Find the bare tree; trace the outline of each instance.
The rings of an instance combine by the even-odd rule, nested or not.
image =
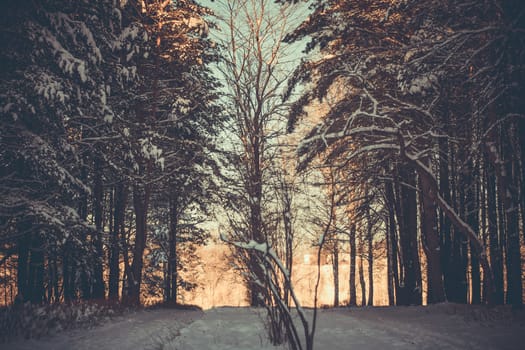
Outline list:
[[[230,147],[227,151],[235,163],[227,205],[229,206],[230,234],[222,238],[234,247],[235,258],[243,271],[249,292],[250,305],[265,307],[267,311],[269,336],[272,343],[277,344],[287,340],[291,349],[312,349],[315,329],[315,316],[311,328],[291,283],[291,272],[293,261],[293,207],[294,175],[283,170],[286,152],[281,144],[286,125],[285,117],[289,104],[284,102],[282,98],[290,72],[290,64],[296,57],[291,56],[289,46],[282,41],[293,25],[296,8],[292,5],[275,5],[271,0],[234,0],[221,3],[216,13],[220,21],[219,27],[223,31],[218,38],[224,48],[224,61],[218,67],[225,83],[225,104],[232,121],[228,132]],[[291,315],[294,305],[304,330],[304,342]]]
[[[281,94],[288,76],[284,73],[288,58],[286,48],[282,42],[289,28],[288,22],[291,17],[291,6],[273,6],[271,1],[237,0],[222,3],[217,13],[221,21],[222,36],[218,38],[224,47],[224,63],[218,66],[225,82],[225,94],[226,106],[232,119],[230,127],[233,158],[239,163],[234,176],[235,182],[242,184],[237,190],[239,196],[234,199],[236,207],[244,202],[246,213],[241,212],[236,231],[237,238],[243,240],[253,240],[259,243],[268,242],[270,238],[268,232],[269,221],[265,216],[266,191],[272,154],[278,135],[284,131],[283,118],[287,104],[282,102]],[[252,281],[247,280],[251,305],[262,305],[259,299],[260,287]],[[264,276],[251,252],[245,261],[261,281]]]

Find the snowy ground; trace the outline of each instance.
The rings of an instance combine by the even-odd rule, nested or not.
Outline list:
[[[523,310],[517,313],[508,308],[490,309],[449,304],[442,304],[429,307],[406,307],[334,309],[320,311],[316,336],[316,349],[372,349],[520,349],[525,329],[525,316]],[[145,311],[129,314],[121,319],[90,330],[68,332],[49,338],[0,344],[0,348],[13,349],[97,349],[175,349],[179,350],[234,349],[286,349],[286,347],[275,348],[268,343],[262,323],[261,310],[246,308],[218,308],[205,311],[159,310]]]
[[[156,309],[130,313],[95,328],[84,330],[79,329],[62,333],[48,338],[19,341],[4,344],[0,343],[0,349],[16,349],[31,350],[35,349],[50,350],[85,350],[89,349],[96,350],[148,350],[163,349],[162,345],[169,343],[180,334],[179,331],[192,322],[203,317],[203,311],[193,311],[166,309]]]

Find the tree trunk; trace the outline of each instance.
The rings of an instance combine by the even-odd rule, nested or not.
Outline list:
[[[503,253],[502,249],[500,231],[498,228],[498,216],[496,190],[496,183],[494,171],[494,168],[487,157],[485,168],[485,180],[487,195],[487,214],[489,238],[489,244],[490,260],[494,276],[494,289],[493,304],[504,304],[503,264]]]
[[[359,281],[361,292],[361,301],[360,305],[365,307],[366,303],[366,288],[365,281],[363,264],[364,256],[364,240],[362,231],[360,231],[359,236]]]
[[[92,271],[89,262],[91,260],[91,256],[87,253],[81,251],[82,256],[79,257],[80,265],[81,284],[80,288],[81,292],[81,296],[83,300],[91,299],[92,295],[92,285],[90,276]],[[80,197],[78,211],[80,219],[87,222],[88,210],[88,197],[86,193],[82,193]],[[87,170],[83,160],[81,165],[80,176],[82,182],[87,183]],[[89,236],[86,231],[81,233],[82,240],[86,245],[90,244]]]
[[[140,305],[140,292],[142,280],[143,257],[147,238],[147,220],[150,190],[150,184],[135,184],[133,187],[133,200],[135,216],[135,241],[133,249],[133,259],[131,265],[130,273],[128,277],[127,286],[128,287],[127,302],[131,305]]]
[[[395,285],[396,305],[401,305],[406,304],[406,295],[404,286],[405,276],[405,272],[402,241],[402,232],[404,232],[404,225],[401,201],[401,191],[398,172],[398,165],[394,164],[392,171],[392,176],[394,180],[392,188],[392,206],[394,210],[394,220],[396,223],[396,228],[397,234],[393,242],[393,246],[395,250],[395,258],[394,271]]]
[[[489,250],[489,235],[490,233],[488,229],[488,214],[487,193],[486,189],[487,185],[486,169],[485,156],[481,153],[480,165],[479,169],[480,175],[480,185],[478,188],[479,193],[480,211],[480,225],[481,239],[485,248]],[[481,296],[481,303],[486,305],[486,295],[483,293]],[[475,252],[473,247],[471,247],[471,253]],[[484,280],[480,282],[484,285]],[[490,256],[490,249],[489,254]]]
[[[394,205],[395,198],[393,190],[393,186],[391,182],[385,182],[385,194],[388,212],[388,224],[386,237],[387,243],[387,271],[388,277],[387,284],[389,305],[395,305],[395,288],[398,284],[397,261],[397,242],[396,233],[395,210],[395,203]]]
[[[503,145],[503,149],[502,153],[511,159],[504,159],[505,165],[502,165],[499,181],[506,215],[506,229],[507,237],[506,241],[507,247],[506,261],[507,271],[507,303],[517,306],[523,305],[522,295],[521,260],[518,213],[519,209],[518,190],[512,185],[518,183],[516,180],[516,168],[514,160],[509,156],[514,153],[509,143],[511,139],[510,133],[505,133],[506,138],[502,141]]]
[[[283,188],[284,201],[283,221],[285,233],[285,266],[288,271],[289,275],[289,280],[292,281],[293,265],[293,243],[294,233],[292,221],[292,204],[291,191],[288,186],[289,184],[284,183],[287,180],[284,177],[282,180],[284,185]],[[286,282],[284,288],[285,288],[284,297],[286,305],[289,306],[290,304],[290,292],[291,286],[289,282]]]
[[[428,283],[427,304],[439,303],[445,301],[445,296],[442,275],[440,249],[440,242],[438,233],[436,229],[437,223],[437,215],[435,203],[430,192],[435,190],[429,180],[424,174],[420,174],[419,178],[420,182],[421,223],[423,246],[427,261],[427,279]]]
[[[478,179],[478,170],[471,159],[467,164],[468,178],[467,182],[466,205],[466,212],[467,222],[471,228],[475,231],[479,238],[479,194],[478,185],[475,179]],[[479,260],[475,252],[475,248],[472,241],[470,241],[470,265],[471,269],[470,273],[471,277],[471,297],[470,299],[472,304],[481,304],[481,285]]]
[[[413,169],[407,164],[403,164],[399,170],[400,179],[407,185],[400,187],[401,197],[401,207],[403,216],[397,219],[403,220],[404,231],[400,238],[400,243],[402,247],[403,256],[404,278],[404,283],[399,296],[401,305],[421,305],[422,301],[421,274],[421,270],[419,258],[417,234],[417,196],[415,182],[416,175]]]
[[[439,210],[440,247],[441,265],[443,276],[443,281],[446,298],[453,301],[456,290],[453,277],[454,273],[453,256],[453,240],[450,220],[444,215],[443,210]],[[449,151],[448,140],[445,138],[439,138],[438,142],[439,148],[439,186],[440,194],[447,203],[451,203],[449,164]],[[445,135],[448,125],[448,111],[444,111],[443,116],[442,127]]]
[[[248,167],[250,171],[248,196],[250,196],[250,238],[256,242],[263,243],[267,241],[267,238],[263,232],[262,209],[261,205],[262,197],[262,184],[263,182],[261,166],[261,147],[259,135],[252,135],[253,142],[251,146],[253,159]],[[260,296],[266,295],[266,291],[251,279],[248,283],[250,299],[250,305],[254,307],[260,306],[264,306],[264,300],[260,300]],[[259,264],[260,258],[257,256],[258,252],[254,251],[249,252],[249,269],[258,281],[266,281],[265,273]],[[261,130],[256,130],[253,132],[258,132]]]
[[[118,276],[119,275],[115,276],[115,271],[114,266],[115,262],[114,260],[118,261],[118,248],[119,247],[115,248],[115,244],[118,244],[118,231],[116,231],[116,207],[115,203],[117,194],[116,186],[112,186],[109,192],[108,215],[109,223],[108,221],[109,233],[109,241],[107,247],[107,251],[108,255],[107,257],[109,274],[108,279],[108,301],[113,302],[118,302]],[[115,250],[117,249],[116,257],[115,254]],[[116,280],[116,286],[115,283],[115,278]]]
[[[451,226],[450,235],[451,239],[450,244],[450,262],[447,279],[449,283],[446,291],[447,295],[448,301],[456,303],[466,303],[466,293],[467,289],[466,274],[466,270],[468,261],[467,252],[467,243],[456,227]],[[450,155],[451,172],[450,177],[451,184],[450,197],[450,201],[446,202],[451,206],[452,210],[455,214],[463,212],[464,202],[462,177],[457,173],[456,160],[458,157],[454,149],[450,149]],[[453,221],[446,214],[445,209],[440,206],[441,211],[446,218],[443,219]]]
[[[109,253],[109,299],[113,301],[119,301],[120,263],[120,245],[121,238],[124,234],[125,214],[127,199],[127,185],[122,181],[115,186],[114,193],[113,226],[110,238]]]
[[[521,162],[521,173],[520,184],[519,188],[521,189],[520,193],[521,203],[521,219],[522,235],[522,239],[525,243],[525,118],[521,118],[518,122],[518,131],[520,147]]]
[[[122,303],[126,305],[130,303],[129,299],[129,283],[132,279],[131,275],[130,252],[130,234],[132,224],[132,220],[129,220],[129,225],[126,229],[121,232],[121,239],[120,243],[121,247],[121,253],[124,265],[124,271],[122,277],[121,295]],[[124,222],[127,223],[126,219]]]
[[[44,274],[45,270],[44,261],[44,254],[43,243],[41,238],[38,234],[34,234],[31,240],[30,246],[29,273],[29,287],[31,291],[29,300],[34,304],[39,304],[43,302],[45,297]]]
[[[367,208],[367,245],[368,249],[367,253],[368,271],[368,297],[367,306],[373,306],[374,300],[373,268],[373,241],[372,224],[371,219],[369,213],[369,208]]]
[[[66,303],[70,302],[74,300],[76,296],[76,263],[73,257],[73,247],[70,241],[66,241],[65,245],[64,245],[62,254],[63,274],[63,290],[64,300]]]
[[[355,224],[352,223],[350,227],[349,237],[350,249],[349,253],[350,255],[350,262],[349,283],[349,306],[357,306],[356,291],[356,229]]]
[[[337,241],[337,237],[334,237],[334,243],[332,255],[333,259],[333,267],[334,289],[334,307],[338,307],[339,305],[339,242]]]
[[[105,299],[105,286],[103,276],[103,241],[102,237],[103,231],[103,203],[104,199],[102,166],[102,161],[98,155],[95,155],[94,160],[94,176],[93,199],[93,212],[96,231],[93,234],[93,242],[95,250],[95,255],[93,258],[93,284],[92,297],[95,299]]]
[[[403,218],[403,214],[401,196],[401,188],[398,171],[398,165],[396,164],[393,169],[394,187],[394,202],[395,214],[397,225],[398,238],[397,242],[398,258],[398,279],[395,290],[396,296],[396,305],[405,305],[409,304],[407,297],[405,279],[406,271],[404,253],[403,249],[404,249],[405,223]]]
[[[394,254],[393,242],[393,238],[395,235],[395,224],[393,221],[393,211],[389,210],[389,215],[387,221],[386,245],[387,263],[387,282],[388,304],[389,306],[394,305],[395,301],[394,294],[394,280],[393,263],[394,259],[393,252]]]
[[[169,204],[170,221],[169,222],[170,226],[169,235],[169,248],[168,263],[167,286],[167,296],[166,294],[167,301],[177,302],[177,283],[178,275],[177,266],[178,264],[177,247],[178,213],[178,198],[175,190],[171,189]]]
[[[58,273],[59,273],[57,260],[58,256],[55,245],[48,256],[47,262],[48,278],[49,278],[48,285],[48,295],[46,299],[48,303],[57,303],[60,301],[59,278]]]
[[[27,301],[31,299],[31,290],[29,286],[29,257],[30,235],[29,233],[25,232],[25,225],[19,224],[18,229],[21,234],[21,239],[20,237],[17,243],[18,252],[17,267],[17,289],[18,291],[17,300],[22,302]]]

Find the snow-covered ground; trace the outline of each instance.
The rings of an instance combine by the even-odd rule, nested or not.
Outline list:
[[[127,350],[146,350],[163,349],[162,345],[170,343],[175,337],[179,336],[179,331],[192,322],[203,317],[203,311],[193,311],[166,309],[155,309],[128,313],[121,317],[97,327],[89,329],[77,329],[41,339],[21,340],[5,344],[0,343],[0,349],[47,350],[82,350],[86,349],[99,350]]]
[[[325,350],[354,349],[514,349],[522,348],[525,331],[525,316],[523,311],[514,312],[509,308],[490,309],[478,307],[449,304],[442,304],[428,307],[402,307],[335,309],[320,310],[316,335],[315,348]],[[151,349],[203,350],[240,349],[286,349],[286,347],[272,347],[267,340],[263,324],[262,310],[247,308],[218,308],[205,311],[159,310],[144,311],[133,313],[94,329],[72,331],[41,340],[25,340],[0,345],[1,348],[12,349]]]

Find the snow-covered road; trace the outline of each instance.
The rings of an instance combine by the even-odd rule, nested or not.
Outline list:
[[[525,324],[521,312],[521,318],[515,318],[510,310],[489,312],[482,308],[448,304],[429,307],[364,308],[320,310],[314,348],[323,350],[364,349],[372,350],[395,349],[480,349],[515,350],[521,348],[522,335],[525,331]],[[190,350],[212,349],[216,350],[237,349],[286,349],[286,347],[275,348],[268,344],[261,320],[262,312],[252,309],[222,308],[207,311],[202,318],[181,331],[181,335],[166,345],[165,349]]]
[[[326,350],[353,349],[482,349],[513,350],[521,348],[525,326],[523,310],[517,314],[509,309],[489,310],[485,308],[446,304],[429,307],[407,307],[334,309],[320,310],[316,335],[316,349]],[[137,312],[93,329],[67,332],[57,336],[40,340],[20,341],[8,344],[0,344],[8,349],[58,349],[144,349],[211,350],[240,349],[244,350],[261,349],[286,349],[286,347],[272,347],[266,338],[261,310],[248,308],[218,308],[205,311],[159,310]]]
[[[166,309],[155,309],[130,313],[95,328],[84,330],[80,329],[69,331],[48,338],[19,341],[0,345],[0,349],[41,350],[142,350],[148,350],[163,349],[163,344],[167,344],[180,334],[180,330],[187,325],[203,316],[203,311],[193,311]]]

